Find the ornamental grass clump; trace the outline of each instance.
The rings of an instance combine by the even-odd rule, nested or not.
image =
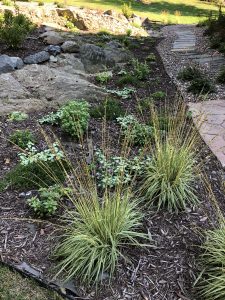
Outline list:
[[[94,186],[88,191],[81,191],[73,202],[76,209],[77,210],[69,213],[70,222],[66,229],[61,241],[56,250],[56,254],[62,259],[59,265],[60,270],[58,274],[65,271],[66,281],[75,277],[86,283],[97,283],[102,280],[104,271],[108,274],[110,280],[117,265],[119,259],[128,259],[122,249],[129,245],[136,246],[140,245],[139,239],[146,238],[146,235],[139,232],[143,215],[139,210],[137,200],[134,200],[129,192],[124,191],[123,193],[115,192],[114,194],[106,193],[100,199]]]
[[[221,300],[225,299],[225,229],[224,225],[219,228],[220,229],[210,230],[206,232],[206,240],[204,244],[203,243],[203,248],[205,252],[202,256],[202,262],[204,266],[205,270],[201,279],[200,290],[200,294],[202,299],[209,300]]]
[[[189,124],[186,115],[186,109],[178,107],[173,118],[168,118],[167,130],[165,131],[160,130],[160,125],[159,118],[156,114],[152,113],[154,126],[155,148],[152,154],[151,160],[146,163],[146,166],[143,172],[143,177],[140,189],[140,194],[151,206],[155,204],[158,210],[162,208],[166,209],[171,212],[185,209],[188,204],[196,204],[198,201],[195,192],[195,183],[198,177],[198,169],[196,165],[196,153],[195,149],[198,135],[194,127]]]

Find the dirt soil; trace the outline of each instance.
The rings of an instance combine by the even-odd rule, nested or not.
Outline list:
[[[126,249],[131,259],[130,263],[120,262],[111,285],[103,284],[98,290],[79,284],[79,280],[75,280],[75,285],[80,296],[86,299],[104,300],[108,299],[157,300],[191,300],[198,299],[192,286],[198,276],[199,268],[197,260],[201,251],[199,247],[203,238],[201,234],[202,229],[213,227],[216,222],[215,210],[208,192],[199,181],[195,183],[200,203],[197,207],[189,208],[184,212],[173,214],[163,211],[157,212],[153,211],[146,214],[143,228],[143,232],[148,232],[153,240],[154,248],[150,247],[141,249],[131,248]],[[58,239],[57,226],[60,222],[60,214],[54,218],[41,221],[36,219],[26,203],[26,196],[22,193],[33,192],[24,190],[13,190],[9,188],[0,194],[0,248],[1,260],[15,264],[25,262],[36,268],[49,277],[53,277],[55,262],[50,255]],[[136,86],[136,91],[130,99],[120,100],[124,108],[129,112],[136,113],[136,106],[138,99],[142,99],[157,91],[161,90],[167,93],[166,101],[172,106],[176,100],[176,91],[175,87],[166,73],[160,58],[156,50],[158,39],[147,38],[132,41],[133,45],[131,50],[135,57],[143,61],[152,51],[156,56],[156,62],[148,63],[152,71],[148,79],[140,86]],[[1,136],[0,153],[0,177],[3,178],[6,173],[15,166],[18,160],[17,154],[18,149],[8,141],[10,134],[17,129],[30,129],[38,139],[38,147],[43,148],[45,143],[37,122],[39,118],[47,113],[47,111],[41,111],[29,115],[29,119],[21,122],[9,122],[6,116],[0,118],[0,132]],[[222,170],[217,161],[203,143],[198,147],[204,160],[203,169],[208,177],[218,201],[224,208],[225,202],[221,181]],[[76,153],[80,149],[80,145],[67,136],[56,127],[44,126],[44,130],[48,132],[52,130],[62,142],[68,152]],[[92,140],[94,146],[101,146],[101,120],[91,119],[88,135]],[[113,146],[116,150],[118,143],[118,127],[115,121],[108,121],[108,128]],[[115,75],[107,85],[108,90],[118,87],[116,83],[119,75]],[[157,107],[163,107],[165,100],[156,102]],[[22,52],[20,56],[27,55],[27,52]],[[36,51],[35,45],[32,51]],[[6,51],[7,54],[13,54]]]

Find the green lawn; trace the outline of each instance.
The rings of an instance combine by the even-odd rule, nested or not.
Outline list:
[[[3,300],[40,300],[64,300],[56,294],[41,287],[36,283],[32,280],[22,277],[19,273],[11,272],[8,268],[0,266],[0,299]]]
[[[165,1],[155,0],[149,0],[150,4],[145,4],[140,1],[133,1],[132,2],[133,9],[135,14],[142,16],[147,17],[152,20],[162,21],[168,23],[177,23],[188,24],[197,23],[203,16],[207,16],[212,10],[215,14],[218,10],[218,7],[207,2],[195,0],[183,1],[185,0],[169,0]],[[114,9],[120,11],[122,6],[124,2],[130,2],[126,0],[82,0],[61,0],[59,1],[71,5],[92,8],[103,9],[101,10]],[[175,16],[176,11],[180,12],[182,16]]]

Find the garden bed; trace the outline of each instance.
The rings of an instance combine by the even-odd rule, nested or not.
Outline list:
[[[137,248],[129,246],[125,251],[133,261],[129,263],[120,260],[118,267],[110,285],[102,283],[98,289],[85,286],[79,282],[79,278],[75,278],[76,291],[81,298],[88,299],[146,299],[161,300],[196,299],[193,285],[199,273],[198,258],[201,251],[200,246],[203,239],[200,231],[212,227],[217,221],[215,209],[210,199],[209,193],[199,180],[195,184],[200,204],[178,214],[166,212],[165,210],[156,211],[152,210],[147,211],[144,219],[142,231],[148,233],[153,242],[154,247]],[[51,255],[58,240],[60,231],[57,231],[62,223],[60,217],[64,211],[61,207],[54,217],[43,219],[38,219],[29,207],[26,200],[33,191],[23,189],[15,190],[10,187],[0,193],[0,231],[1,261],[16,265],[25,262],[38,270],[47,278],[54,278],[56,262]],[[160,58],[156,50],[156,46],[159,40],[150,38],[145,39],[132,39],[130,49],[136,58],[142,61],[152,52],[155,56],[155,60],[147,63],[151,71],[147,78],[135,86],[136,91],[127,99],[119,99],[122,106],[127,113],[137,114],[137,104],[141,99],[148,98],[150,94],[161,91],[167,95],[154,101],[157,109],[163,110],[166,102],[168,107],[173,107],[178,101],[176,88],[166,73]],[[0,147],[1,179],[18,163],[18,148],[8,141],[10,134],[15,130],[29,129],[35,135],[37,142],[37,148],[43,149],[46,143],[37,120],[46,115],[49,111],[42,111],[30,114],[28,119],[20,122],[9,121],[6,116],[0,118],[1,143]],[[99,148],[102,143],[102,120],[91,118],[88,131],[88,142],[84,141],[84,146],[67,135],[57,126],[42,125],[42,129],[49,135],[55,134],[62,144],[72,161],[78,156],[83,148],[88,157],[90,149],[89,145],[90,141],[94,148]],[[222,171],[217,161],[211,154],[202,141],[197,146],[203,160],[203,171],[207,176],[217,199],[223,209],[224,206],[224,197],[222,189]],[[116,121],[107,121],[107,128],[110,138],[110,149],[112,153],[120,153],[119,144],[120,131]],[[118,80],[122,77],[116,73],[106,85],[107,90],[113,90],[118,88]],[[142,116],[145,121],[148,116],[145,111]],[[128,72],[132,70],[132,66],[125,66]],[[133,147],[132,151],[137,154],[137,148]],[[92,79],[96,84],[96,79]]]

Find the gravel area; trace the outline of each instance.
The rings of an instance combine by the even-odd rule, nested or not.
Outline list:
[[[167,72],[170,77],[176,85],[181,93],[186,102],[196,102],[200,100],[216,100],[225,98],[225,85],[220,85],[216,84],[216,93],[210,94],[206,96],[205,95],[200,97],[186,92],[186,90],[190,83],[182,82],[176,79],[178,73],[183,67],[194,63],[188,56],[181,52],[173,52],[171,51],[173,44],[177,37],[176,32],[181,29],[193,30],[196,37],[196,49],[194,54],[206,54],[213,57],[217,56],[221,56],[223,59],[223,55],[213,49],[210,49],[209,45],[209,41],[208,37],[204,35],[205,29],[201,27],[197,27],[192,25],[174,25],[170,26],[166,26],[162,28],[162,31],[164,38],[159,44],[157,48],[158,50]],[[206,64],[199,66],[202,69],[211,77],[216,78],[215,70],[211,69],[209,64]]]

